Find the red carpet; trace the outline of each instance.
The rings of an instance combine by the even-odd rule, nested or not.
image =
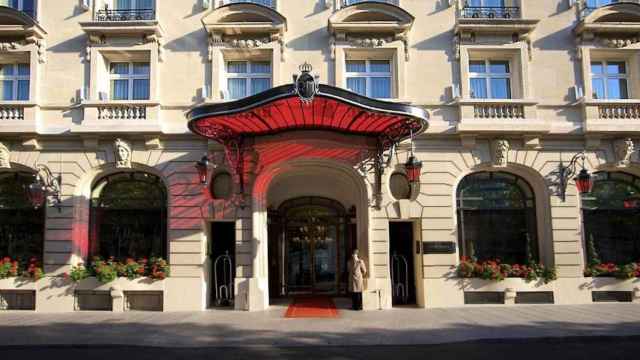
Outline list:
[[[294,298],[287,310],[285,314],[286,318],[338,318],[338,311],[333,301],[330,297],[322,296],[312,297],[304,297]]]

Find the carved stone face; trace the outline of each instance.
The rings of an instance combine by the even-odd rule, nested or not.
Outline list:
[[[131,148],[129,144],[121,139],[117,139],[115,142],[115,153],[117,161],[116,162],[116,166],[119,168],[131,168]]]
[[[614,145],[618,166],[625,166],[629,165],[631,161],[631,157],[635,150],[635,146],[634,142],[630,139],[622,139],[615,142]]]
[[[9,151],[7,147],[0,143],[0,168],[10,168],[10,155]]]
[[[493,161],[495,166],[499,166],[503,167],[508,165],[508,153],[510,149],[510,143],[506,140],[496,140],[492,142],[493,154]]]

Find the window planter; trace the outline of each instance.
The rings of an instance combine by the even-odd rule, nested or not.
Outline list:
[[[104,310],[118,312],[134,310],[155,311],[162,311],[164,307],[165,280],[160,280],[152,279],[147,277],[130,280],[126,278],[120,278],[108,283],[102,283],[95,277],[90,277],[73,284],[73,291],[76,297],[75,310]],[[107,302],[111,301],[110,307],[104,307],[105,296]]]

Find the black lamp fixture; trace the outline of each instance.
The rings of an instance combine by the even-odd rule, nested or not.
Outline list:
[[[569,180],[573,176],[577,174],[574,178],[579,194],[583,195],[591,193],[593,186],[593,177],[585,167],[585,160],[586,156],[584,152],[574,155],[566,167],[561,160],[559,166],[560,188],[560,196],[562,201],[566,202],[566,192]],[[581,161],[581,165],[582,169],[578,172],[577,171],[578,161]]]
[[[414,154],[414,146],[413,131],[411,134],[411,146],[410,155],[407,161],[404,165],[406,173],[408,179],[410,184],[419,184],[420,182],[421,171],[423,166],[422,162],[417,159]]]
[[[203,185],[207,184],[208,175],[209,161],[207,154],[205,154],[200,160],[196,162],[195,166],[201,183]]]
[[[62,175],[60,174],[54,176],[51,170],[45,165],[39,163],[36,167],[37,173],[35,176],[35,181],[28,186],[28,194],[30,202],[35,209],[38,209],[44,206],[48,197],[51,197],[53,206],[57,208],[60,213],[61,209],[61,194]]]

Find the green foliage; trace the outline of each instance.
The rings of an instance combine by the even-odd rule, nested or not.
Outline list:
[[[8,257],[6,257],[0,260],[0,279],[5,279],[13,277],[16,277],[18,274],[18,266],[19,266],[18,262]]]
[[[546,267],[537,263],[531,265],[511,264],[503,264],[498,260],[494,260],[478,262],[475,259],[463,257],[456,270],[457,276],[461,278],[480,278],[485,280],[498,281],[502,281],[508,278],[521,278],[528,282],[537,281],[541,281],[546,284],[557,279],[557,274],[555,268]]]
[[[74,282],[78,282],[92,276],[97,278],[100,283],[109,283],[115,280],[119,277],[124,277],[130,280],[145,277],[157,280],[162,280],[170,276],[170,267],[166,260],[159,258],[151,258],[150,260],[143,258],[136,261],[130,258],[121,263],[112,258],[105,260],[98,257],[94,257],[90,265],[86,266],[82,264],[72,267],[71,272],[66,276]]]
[[[82,264],[79,264],[75,266],[72,266],[70,273],[66,274],[66,276],[74,282],[78,282],[87,278],[91,276],[91,272]]]

